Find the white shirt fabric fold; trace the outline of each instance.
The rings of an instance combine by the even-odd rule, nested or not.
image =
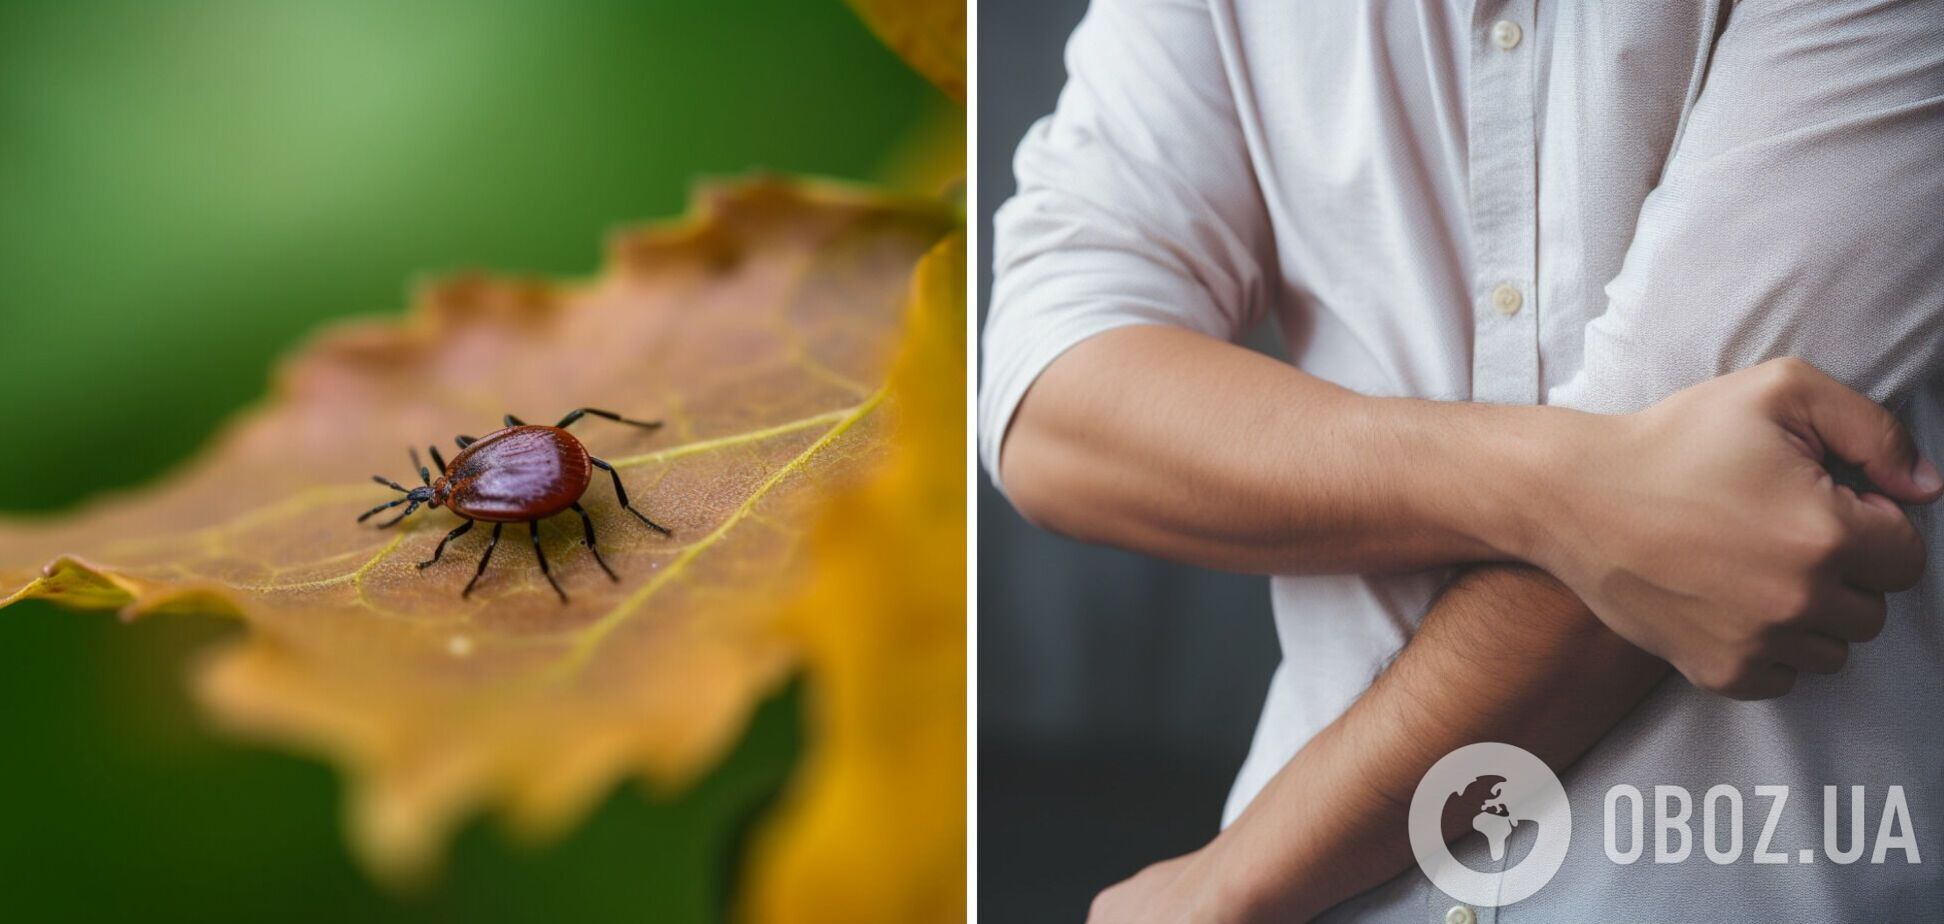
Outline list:
[[[1238,0],[1096,0],[1068,46],[1069,80],[1055,112],[1035,125],[1016,152],[1019,193],[998,210],[978,412],[980,457],[996,483],[999,445],[1020,399],[1043,369],[1078,341],[1121,325],[1165,323],[1231,339],[1267,312],[1280,320],[1290,360],[1312,374],[1368,394],[1633,411],[1693,383],[1776,356],[1797,355],[1898,410],[1934,459],[1944,445],[1944,3],[1793,0],[1789,2],[1561,4],[1522,0],[1296,3]],[[1944,560],[1931,512],[1915,514],[1933,552],[1923,585],[1893,598],[1888,629],[1836,676],[1807,678],[1782,700],[1736,704],[1671,681],[1565,777],[1577,822],[1565,867],[1539,895],[1503,909],[1475,909],[1480,921],[1944,918],[1944,594]],[[1346,708],[1408,639],[1445,574],[1273,578],[1271,587],[1283,657],[1224,819],[1232,819],[1298,747]],[[1793,794],[1771,845],[1791,862],[1755,865],[1750,857],[1766,803],[1749,799],[1740,861],[1716,865],[1696,845],[1686,862],[1615,864],[1605,854],[1600,801],[1613,784],[1684,786],[1698,803],[1711,786],[1789,785]],[[1890,784],[1904,786],[1923,863],[1797,862],[1805,849],[1823,857],[1823,786],[1841,787],[1847,844],[1847,786],[1867,785],[1871,836]],[[1336,912],[1370,920],[1442,921],[1451,904],[1414,871]]]

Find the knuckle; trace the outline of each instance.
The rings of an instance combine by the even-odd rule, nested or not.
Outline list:
[[[1849,645],[1840,641],[1824,639],[1816,642],[1803,657],[1800,669],[1809,673],[1822,674],[1832,674],[1840,672],[1848,660],[1849,652]]]
[[[1766,361],[1757,367],[1763,372],[1762,383],[1771,390],[1788,390],[1806,384],[1812,370],[1807,363],[1797,357],[1789,356]]]
[[[1850,532],[1846,524],[1832,512],[1822,512],[1808,519],[1799,529],[1796,536],[1797,550],[1806,564],[1813,566],[1829,565],[1844,552],[1850,542]]]
[[[1733,698],[1742,698],[1736,695],[1747,680],[1742,661],[1732,658],[1723,658],[1707,662],[1687,673],[1691,682],[1705,690]]]
[[[1737,680],[1722,687],[1714,692],[1730,699],[1741,701],[1750,701],[1765,698],[1759,686],[1752,680]]]
[[[1752,698],[1763,699],[1780,697],[1792,691],[1799,678],[1798,672],[1785,668],[1778,668],[1773,676],[1765,680],[1759,694]]]
[[[1765,636],[1779,630],[1788,630],[1814,614],[1815,607],[1815,594],[1813,588],[1805,583],[1792,583],[1783,584],[1774,592],[1771,606],[1762,625],[1767,630]]]
[[[1895,417],[1879,408],[1876,416],[1881,426],[1878,436],[1879,444],[1880,458],[1901,468],[1908,468],[1915,456],[1915,447],[1909,435],[1902,425]]]
[[[1725,676],[1719,672],[1708,668],[1696,668],[1682,671],[1691,685],[1702,690],[1719,694],[1726,695],[1730,685],[1727,681]]]
[[[1763,700],[1782,696],[1792,689],[1796,680],[1796,671],[1771,665],[1761,666],[1751,666],[1746,668],[1741,678],[1725,695],[1736,700],[1747,701]]]
[[[1738,650],[1738,656],[1744,658],[1755,658],[1769,650],[1778,643],[1799,631],[1800,618],[1784,604],[1780,603],[1752,623]]]
[[[1774,362],[1783,375],[1796,382],[1805,382],[1820,374],[1812,364],[1801,358],[1792,355],[1777,358]]]

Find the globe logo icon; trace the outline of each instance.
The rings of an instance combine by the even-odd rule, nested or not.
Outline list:
[[[1476,906],[1490,907],[1511,904],[1535,894],[1555,875],[1565,859],[1571,828],[1570,807],[1562,784],[1549,767],[1530,752],[1509,744],[1488,742],[1462,746],[1435,763],[1414,792],[1408,819],[1410,842],[1421,869],[1435,886],[1454,899]],[[1446,841],[1447,832],[1462,833],[1468,830],[1483,836],[1493,863],[1506,862],[1509,840],[1515,832],[1531,833],[1532,846],[1526,856],[1502,871],[1476,871],[1455,858]]]
[[[1447,799],[1446,815],[1455,810],[1468,819],[1472,829],[1486,837],[1491,857],[1494,861],[1504,860],[1506,839],[1520,822],[1528,819],[1515,815],[1500,795],[1505,779],[1500,776],[1487,774],[1476,778],[1460,792],[1454,793]]]

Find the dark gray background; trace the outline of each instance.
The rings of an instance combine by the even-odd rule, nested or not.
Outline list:
[[[1150,862],[1197,848],[1217,831],[1222,801],[1244,755],[1277,655],[1265,578],[1214,573],[1060,539],[1028,526],[982,476],[977,495],[979,574],[979,903],[983,919],[1012,922],[1079,922],[1095,892]],[[991,254],[991,213],[1014,191],[1011,154],[1031,122],[1051,111],[1065,78],[1063,44],[1086,7],[1084,0],[981,0],[979,7],[979,253]],[[991,275],[989,265],[980,267],[979,308],[983,320]],[[1259,330],[1252,343],[1274,344],[1273,334]]]

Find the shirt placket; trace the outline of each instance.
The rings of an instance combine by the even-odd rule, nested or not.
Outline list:
[[[1474,5],[1471,26],[1468,123],[1470,219],[1475,262],[1472,290],[1473,331],[1472,396],[1475,401],[1503,404],[1534,404],[1540,400],[1537,276],[1537,195],[1536,64],[1528,31],[1534,27],[1534,0],[1482,0]]]
[[[1473,339],[1472,360],[1472,396],[1475,401],[1502,404],[1536,404],[1540,398],[1537,280],[1537,186],[1536,65],[1528,32],[1533,29],[1535,0],[1480,0],[1474,4],[1471,22],[1468,97],[1469,205],[1475,269],[1472,284]],[[1441,894],[1430,895],[1429,919],[1444,924],[1498,924],[1498,908],[1465,905]]]

